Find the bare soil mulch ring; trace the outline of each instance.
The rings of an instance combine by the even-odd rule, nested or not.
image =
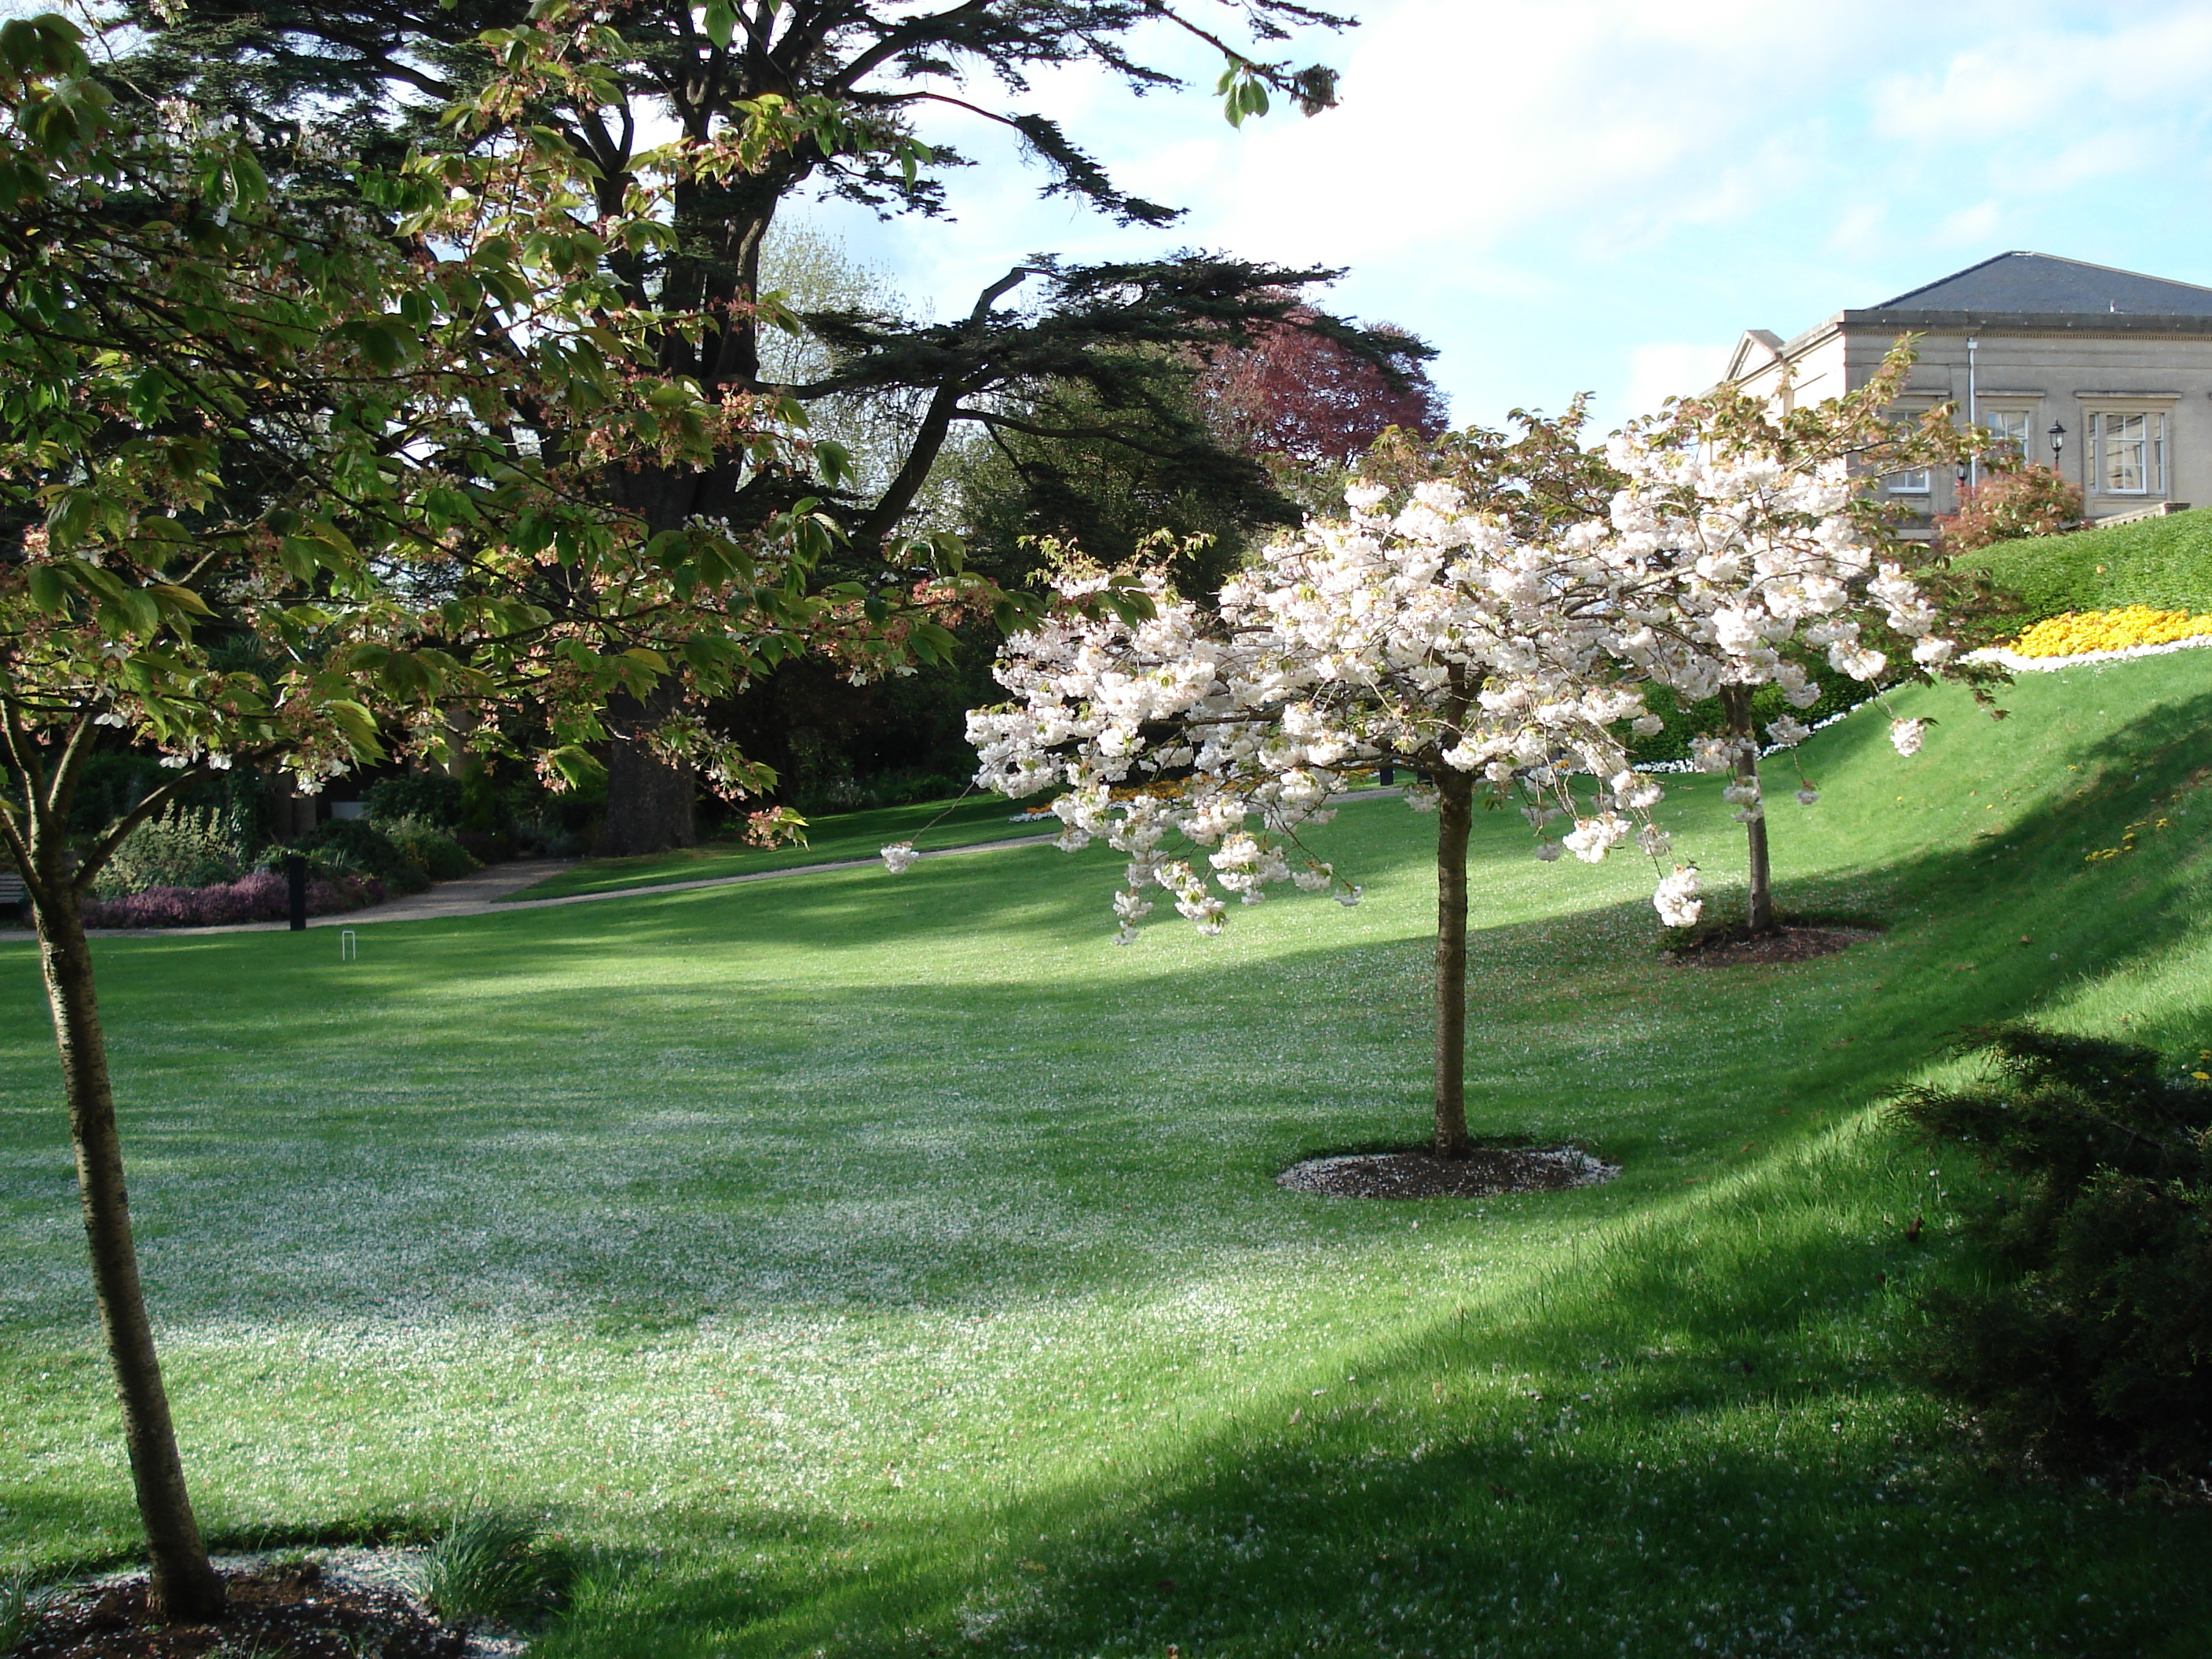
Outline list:
[[[223,1571],[230,1615],[219,1624],[156,1625],[147,1619],[145,1574],[139,1572],[76,1586],[52,1595],[29,1633],[9,1654],[9,1659],[224,1659],[250,1654],[256,1659],[355,1659],[369,1653],[384,1659],[458,1659],[487,1650],[467,1632],[442,1623],[410,1597],[350,1573],[326,1572],[317,1560],[272,1561],[263,1558]]]
[[[1786,924],[1765,933],[1753,933],[1741,926],[1716,930],[1690,944],[1662,953],[1662,959],[1674,964],[1715,968],[1796,963],[1838,953],[1853,945],[1880,936],[1876,930],[1866,927]]]
[[[1278,1183],[1291,1190],[1352,1198],[1415,1199],[1442,1197],[1470,1198],[1560,1190],[1610,1181],[1620,1172],[1620,1166],[1606,1164],[1579,1147],[1565,1146],[1537,1149],[1480,1148],[1466,1159],[1445,1159],[1426,1152],[1358,1153],[1308,1159],[1282,1172]]]

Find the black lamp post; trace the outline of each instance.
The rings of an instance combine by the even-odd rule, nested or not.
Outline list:
[[[2054,420],[2047,433],[2052,456],[2053,471],[2057,471],[2067,430],[2063,424]]]

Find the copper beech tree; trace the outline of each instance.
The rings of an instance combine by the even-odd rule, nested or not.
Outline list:
[[[0,842],[25,879],[58,1046],[100,1319],[115,1376],[158,1613],[200,1620],[223,1607],[188,1494],[137,1268],[118,1123],[81,906],[92,882],[129,833],[193,784],[232,766],[284,770],[307,789],[363,761],[441,755],[450,732],[573,781],[611,735],[610,700],[671,708],[648,740],[735,794],[763,781],[760,769],[683,711],[795,653],[823,653],[856,672],[884,672],[949,643],[934,610],[998,598],[951,568],[879,592],[815,580],[831,531],[805,495],[743,536],[708,517],[660,522],[610,501],[608,469],[732,466],[798,479],[836,469],[772,395],[718,393],[656,368],[659,341],[710,325],[703,316],[640,307],[607,276],[609,252],[665,239],[667,192],[745,179],[791,144],[898,153],[898,131],[823,100],[763,100],[709,143],[686,140],[641,160],[617,199],[604,200],[592,164],[525,112],[551,96],[586,105],[603,89],[604,31],[582,13],[492,37],[501,70],[456,116],[486,141],[366,181],[383,215],[279,206],[246,136],[179,103],[125,109],[89,76],[78,31],[57,15],[0,25],[0,733],[9,782],[0,796]],[[87,825],[73,811],[88,759],[103,742],[157,750],[170,775],[111,823]]]

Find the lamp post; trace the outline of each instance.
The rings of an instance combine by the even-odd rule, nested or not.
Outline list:
[[[2063,424],[2055,420],[2047,431],[2052,458],[2052,468],[2055,474],[2060,471],[2060,460],[2067,430]]]

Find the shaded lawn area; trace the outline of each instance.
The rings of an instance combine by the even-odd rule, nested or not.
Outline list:
[[[1516,817],[1479,824],[1469,1108],[1479,1133],[1587,1143],[1626,1168],[1616,1183],[1565,1194],[1379,1205],[1287,1194],[1273,1176],[1297,1155],[1424,1134],[1432,823],[1387,800],[1354,805],[1315,838],[1370,894],[1361,908],[1275,898],[1205,941],[1169,919],[1126,951],[1108,944],[1113,856],[1031,848],[919,866],[373,931],[354,965],[314,933],[98,942],[150,1283],[205,1522],[237,1540],[435,1523],[475,1499],[539,1506],[596,1555],[577,1607],[533,1650],[563,1655],[1268,1654],[2198,1654],[2212,1638],[2204,1511],[2001,1475],[1888,1363],[1928,1275],[1970,1275],[1954,1231],[1967,1170],[1909,1152],[1875,1122],[1873,1103],[1932,1067],[1960,1025],[2020,1014],[2191,1046],[2206,1032],[2207,674],[2191,655],[2025,681],[1997,726],[1948,693],[1910,693],[1905,712],[1940,715],[1918,761],[1899,762],[1871,710],[1808,745],[1822,805],[1775,814],[1783,906],[1885,915],[1887,934],[1823,962],[1718,973],[1660,964],[1647,868],[1537,865]],[[111,1559],[131,1548],[128,1489],[88,1307],[69,1163],[29,951],[0,949],[0,1566]],[[1714,780],[1689,780],[1664,808],[1713,878],[1741,865]]]
[[[994,794],[952,802],[939,801],[823,817],[811,822],[806,845],[763,849],[726,839],[665,854],[617,859],[585,860],[525,890],[503,896],[502,902],[747,874],[855,859],[872,859],[884,845],[915,837],[926,851],[1058,831],[1056,822],[1038,827],[1010,822],[1019,805]]]

